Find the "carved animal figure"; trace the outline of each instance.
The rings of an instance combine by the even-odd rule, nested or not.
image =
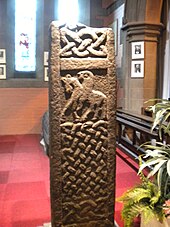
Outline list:
[[[97,118],[101,119],[105,118],[105,107],[106,95],[98,90],[94,90],[94,76],[92,72],[87,70],[78,73],[76,77],[71,77],[71,75],[66,75],[66,76],[62,78],[62,80],[65,84],[66,92],[68,91],[72,91],[71,97],[68,100],[63,110],[63,116],[70,109],[74,110],[74,115],[76,119],[81,119],[82,121],[86,120],[90,118],[97,119]]]

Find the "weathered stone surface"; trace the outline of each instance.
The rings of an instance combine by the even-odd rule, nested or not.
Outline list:
[[[116,92],[115,62],[114,57],[113,34],[111,29],[105,28],[97,29],[87,27],[81,24],[72,29],[67,26],[59,26],[57,22],[52,22],[50,33],[51,37],[50,48],[50,75],[49,104],[50,134],[50,169],[52,220],[52,226],[55,227],[59,226],[76,227],[114,226],[114,209],[115,187],[115,130]]]

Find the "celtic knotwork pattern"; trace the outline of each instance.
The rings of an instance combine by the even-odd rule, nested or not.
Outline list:
[[[107,186],[107,145],[108,141],[107,126],[107,122],[103,120],[99,120],[95,122],[89,121],[82,123],[65,122],[61,125],[62,139],[62,166],[63,186],[62,184],[63,192],[63,214],[65,224],[93,220],[101,220],[107,212],[105,205],[108,199]]]
[[[61,41],[61,47],[60,56],[63,57],[107,57],[106,36],[106,30],[104,29],[95,29],[83,26],[78,26],[75,28],[70,29],[70,28],[65,26],[60,29]]]
[[[73,26],[63,25],[56,21],[53,21],[50,27],[50,51],[49,66],[50,78],[49,101],[49,116],[50,122],[49,133],[50,137],[49,144],[50,170],[50,182],[52,225],[55,227],[65,226],[66,227],[114,227],[114,221],[115,175],[115,139],[116,85],[113,31],[109,28],[91,28],[81,24]]]
[[[69,98],[67,98],[62,112],[61,124],[62,152],[62,173],[63,179],[62,183],[63,193],[63,222],[67,224],[79,222],[84,222],[92,220],[101,220],[102,218],[107,212],[104,204],[106,203],[108,198],[107,187],[107,157],[108,139],[106,109],[106,95],[100,91],[94,89],[94,74],[90,71],[86,70],[78,72],[75,76],[68,74],[60,78],[61,80],[65,91]],[[72,116],[70,120],[70,115]]]

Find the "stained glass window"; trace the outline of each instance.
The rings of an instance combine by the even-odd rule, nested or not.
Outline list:
[[[59,15],[58,17],[61,22],[73,25],[77,23],[78,21],[79,13],[78,0],[59,0],[58,3],[58,15]]]
[[[36,0],[15,0],[15,69],[16,71],[27,72],[31,72],[35,71],[36,65]]]

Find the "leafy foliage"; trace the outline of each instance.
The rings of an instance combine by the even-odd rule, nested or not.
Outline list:
[[[117,201],[123,202],[124,206],[122,212],[122,216],[125,222],[125,227],[129,227],[133,226],[133,219],[139,215],[142,215],[146,223],[156,217],[156,219],[162,222],[164,218],[168,213],[165,216],[165,206],[169,211],[170,207],[164,204],[169,204],[170,198],[170,145],[163,142],[157,142],[153,145],[150,141],[140,145],[145,148],[145,153],[142,158],[147,160],[143,163],[141,157],[139,157],[139,165],[140,167],[138,173],[141,179],[141,184],[134,187],[125,192]],[[166,135],[170,136],[170,101],[166,100],[158,99],[151,99],[147,102],[153,102],[157,101],[157,103],[147,108],[153,112],[154,121],[153,123],[152,130],[157,129],[159,133],[160,140],[162,141],[162,132]],[[147,166],[151,169],[146,178],[142,172]],[[156,182],[150,180],[151,177],[156,177]]]
[[[170,102],[169,100],[161,99],[151,99],[145,103],[150,102],[156,101],[158,102],[154,105],[148,107],[148,110],[152,111],[154,119],[154,124],[153,122],[152,130],[156,128],[158,125],[159,131],[159,135],[161,140],[162,138],[162,131],[170,136],[170,120],[168,123],[168,121],[170,117]]]
[[[139,173],[144,169],[149,166],[151,169],[150,173],[148,174],[148,178],[153,177],[151,176],[156,176],[157,180],[158,187],[160,188],[162,195],[163,196],[164,196],[168,199],[170,199],[170,191],[169,187],[170,181],[170,145],[162,142],[158,142],[154,145],[151,144],[151,142],[146,142],[146,143],[142,145],[145,149],[145,155],[142,157],[147,161],[142,164],[141,165],[139,169]],[[167,135],[169,136],[170,134],[170,101],[166,100],[158,99],[152,99],[147,102],[154,101],[159,101],[154,105],[150,106],[147,108],[153,112],[154,120],[152,128],[152,130],[158,126],[160,139],[162,140],[162,132]]]
[[[158,184],[156,184],[152,182],[142,174],[141,175],[141,184],[135,186],[127,191],[119,198],[116,200],[124,203],[124,206],[122,212],[122,218],[124,219],[125,223],[125,227],[129,227],[133,226],[133,221],[135,217],[142,214],[146,223],[150,220],[155,217],[161,222],[162,222],[165,215],[163,211],[163,205],[166,201],[161,197],[161,193],[157,185]]]
[[[170,145],[168,145],[158,142],[157,141],[155,146],[145,143],[143,146],[146,148],[145,154],[143,157],[144,159],[148,159],[144,163],[140,165],[139,172],[140,173],[143,169],[147,167],[151,167],[151,170],[149,174],[148,175],[148,179],[156,174],[157,174],[157,179],[160,190],[164,181],[165,173],[167,173],[166,177],[167,177],[168,180],[170,176]],[[164,174],[164,175],[162,174],[163,172]]]

